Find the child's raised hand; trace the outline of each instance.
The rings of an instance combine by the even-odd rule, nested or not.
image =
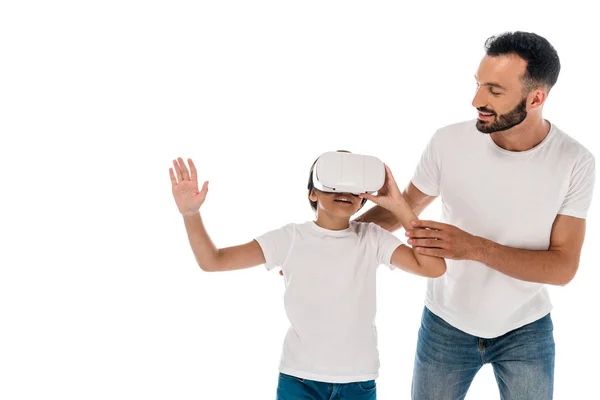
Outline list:
[[[183,159],[180,156],[177,160],[173,160],[174,168],[169,168],[169,170],[172,186],[172,192],[179,211],[183,216],[187,216],[196,214],[201,206],[204,202],[208,191],[208,181],[204,182],[201,191],[198,190],[198,186],[197,171],[192,160],[188,159],[190,169],[189,173]],[[175,170],[177,177],[175,175],[173,169]]]
[[[360,198],[365,198],[384,208],[389,209],[404,200],[390,169],[385,163],[384,165],[386,174],[384,184],[381,189],[377,191],[377,195],[367,194],[360,194]]]

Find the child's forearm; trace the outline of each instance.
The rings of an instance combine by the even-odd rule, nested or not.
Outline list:
[[[393,232],[400,228],[400,223],[395,215],[390,211],[380,206],[375,206],[370,209],[355,219],[358,222],[372,222],[378,225],[389,232]]]
[[[183,217],[190,245],[196,260],[202,270],[207,271],[216,270],[217,262],[218,250],[209,236],[204,226],[200,213]]]
[[[401,223],[405,230],[408,230],[412,228],[411,221],[415,220],[418,218],[404,198],[401,198],[400,202],[390,210]],[[416,260],[423,268],[432,270],[433,271],[439,271],[442,275],[445,271],[446,267],[444,259],[425,255],[419,253],[413,248],[412,250]]]

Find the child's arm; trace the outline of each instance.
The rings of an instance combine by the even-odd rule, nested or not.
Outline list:
[[[253,240],[245,244],[236,246],[219,249],[214,245],[207,232],[202,221],[199,211],[196,215],[184,216],[184,222],[190,245],[196,260],[201,269],[208,272],[215,272],[236,270],[253,267],[265,263],[265,258],[262,250],[257,241]]]
[[[405,245],[401,245],[393,253],[391,259],[391,264],[408,272],[427,277],[434,278],[441,276],[446,272],[446,264],[443,258],[429,256],[418,253],[415,248],[411,248]],[[398,204],[390,209],[390,210],[408,231],[411,227],[410,223],[417,218],[406,201],[403,198]]]
[[[208,182],[205,182],[201,190],[198,189],[197,171],[192,160],[188,159],[190,167],[189,173],[183,159],[173,160],[174,168],[177,174],[177,179],[172,168],[169,169],[172,186],[172,191],[178,208],[182,215],[190,244],[196,260],[202,270],[207,271],[227,271],[252,267],[265,263],[265,258],[261,248],[256,240],[242,245],[220,249],[216,248],[206,230],[203,223],[199,210],[205,200],[208,190]]]
[[[391,264],[408,272],[427,277],[438,277],[444,274],[446,270],[446,264],[443,258],[428,256],[420,254],[413,249],[404,245],[400,245],[393,253],[391,259]],[[379,195],[375,196],[367,194],[361,195],[393,213],[396,218],[402,223],[403,227],[407,230],[412,228],[411,221],[416,220],[416,216],[402,195],[398,187],[388,166],[385,164],[386,174],[386,179],[384,185],[387,190],[385,191],[386,195]]]

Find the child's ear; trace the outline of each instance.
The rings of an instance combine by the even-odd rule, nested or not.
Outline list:
[[[314,189],[311,189],[309,193],[309,199],[314,202],[318,201],[317,200],[317,197]]]

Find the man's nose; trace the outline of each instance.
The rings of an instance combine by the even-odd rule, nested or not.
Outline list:
[[[481,88],[478,88],[473,98],[472,103],[473,107],[478,108],[484,107],[487,106],[487,102],[485,96],[482,92]]]

